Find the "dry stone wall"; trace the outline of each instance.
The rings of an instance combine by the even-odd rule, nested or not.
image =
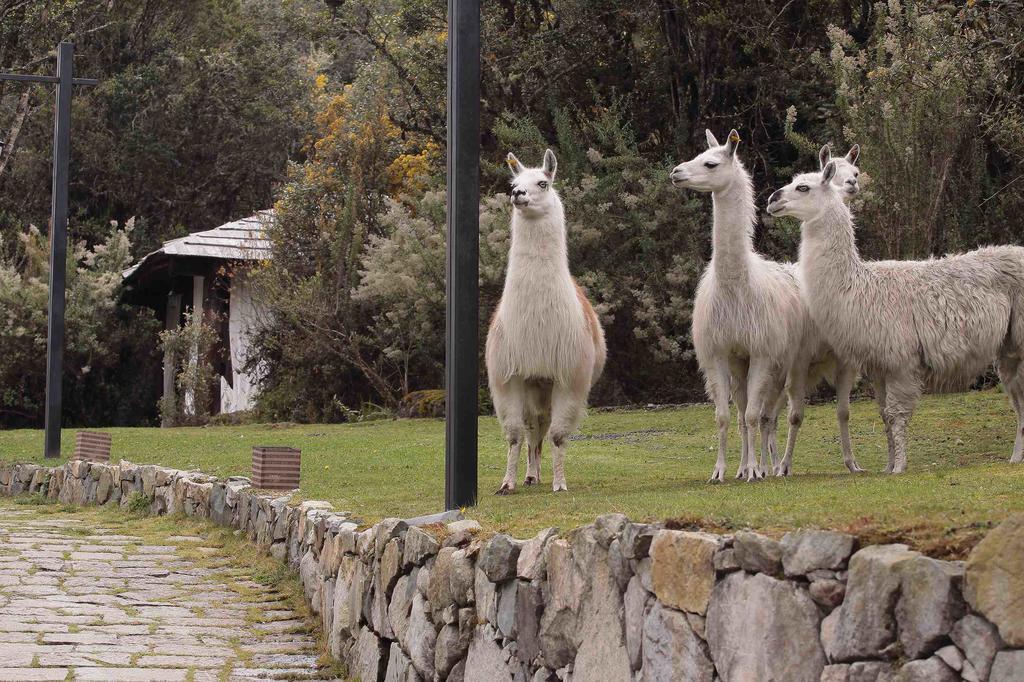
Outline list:
[[[367,528],[350,512],[334,511],[329,504],[261,494],[240,476],[227,479],[124,461],[117,465],[75,461],[54,469],[28,464],[0,464],[0,492],[11,494],[34,492],[71,504],[144,504],[154,514],[184,513],[236,528],[299,572],[309,603],[322,620],[331,651],[363,682],[423,682],[684,681],[867,682],[1024,681],[1024,516],[1013,517],[991,532],[965,562],[937,561],[897,544],[859,548],[854,537],[829,531],[795,531],[778,541],[749,531],[725,536],[634,523],[614,513],[564,535],[550,528],[525,541],[502,535],[478,539],[479,525],[469,519],[424,526],[435,519],[387,519]]]

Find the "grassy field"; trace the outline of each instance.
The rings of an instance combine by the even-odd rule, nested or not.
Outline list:
[[[1014,511],[1024,511],[1024,466],[1008,465],[1015,424],[1005,396],[998,390],[926,398],[912,423],[908,474],[894,478],[881,473],[886,459],[884,435],[874,402],[855,401],[851,421],[854,451],[869,474],[845,474],[838,447],[833,404],[814,406],[808,410],[794,461],[794,477],[751,484],[733,481],[715,487],[706,483],[714,463],[716,438],[711,407],[702,405],[669,410],[604,412],[589,415],[567,458],[568,495],[550,493],[550,458],[546,448],[541,487],[521,488],[511,497],[494,496],[504,470],[504,447],[494,418],[480,419],[480,503],[468,513],[489,528],[525,538],[547,525],[568,529],[608,512],[622,512],[635,520],[674,520],[681,525],[729,529],[754,527],[774,535],[795,527],[816,526],[850,530],[871,541],[904,541],[939,556],[961,556],[991,525]],[[113,457],[221,474],[249,474],[252,445],[290,445],[303,449],[302,494],[306,499],[325,499],[372,522],[387,515],[404,517],[440,511],[443,504],[443,423],[438,420],[400,420],[341,425],[271,425],[175,429],[113,428]],[[0,431],[0,459],[41,461],[42,435],[39,430]],[[738,464],[738,438],[734,432],[730,445],[730,475]],[[73,430],[64,432],[64,457],[73,450]]]

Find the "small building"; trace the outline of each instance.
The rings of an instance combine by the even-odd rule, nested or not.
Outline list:
[[[165,330],[182,326],[189,311],[201,311],[204,319],[218,330],[218,339],[210,359],[220,377],[211,397],[210,414],[227,413],[249,410],[253,405],[256,387],[255,377],[245,372],[251,333],[262,312],[254,300],[248,274],[253,264],[271,257],[267,229],[273,217],[271,209],[246,218],[169,241],[124,272],[124,298],[126,302],[152,308],[163,322]],[[165,398],[174,396],[174,363],[165,357],[163,391]]]

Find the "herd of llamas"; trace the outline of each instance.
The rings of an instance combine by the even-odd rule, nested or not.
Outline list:
[[[1019,420],[1010,462],[1021,463],[1024,453],[1024,247],[1000,246],[924,261],[863,261],[857,252],[848,200],[859,191],[858,145],[842,157],[832,157],[827,144],[819,153],[820,171],[801,174],[769,197],[768,215],[801,220],[801,242],[798,263],[779,263],[761,257],[752,247],[756,210],[752,181],[737,153],[741,137],[732,129],[724,145],[706,130],[708,149],[670,171],[672,185],[713,195],[712,257],[701,278],[693,306],[692,341],[709,398],[714,402],[718,439],[717,459],[709,481],[724,482],[731,401],[736,403],[742,452],[736,478],[753,481],[768,475],[789,476],[807,391],[824,379],[835,387],[842,457],[849,472],[863,471],[853,455],[849,431],[849,396],[859,373],[873,383],[888,442],[888,473],[903,473],[907,467],[907,428],[923,390],[962,390],[993,362]],[[602,373],[607,349],[598,315],[569,271],[564,207],[554,187],[557,165],[555,154],[547,150],[540,168],[525,168],[511,152],[511,243],[504,289],[490,325],[484,354],[494,407],[508,447],[506,473],[497,494],[510,494],[515,490],[520,454],[525,439],[528,457],[524,485],[540,484],[542,442],[550,435],[553,451],[552,490],[567,491],[564,463],[568,438],[583,418],[590,389]],[[777,456],[777,420],[784,402],[789,402],[789,431],[784,454]]]

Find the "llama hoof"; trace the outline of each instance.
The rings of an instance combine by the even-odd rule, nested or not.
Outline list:
[[[751,483],[760,481],[763,477],[762,473],[755,467],[752,467],[746,471],[744,476],[742,477],[746,482]]]
[[[847,467],[850,473],[864,473],[865,471],[856,461],[851,463],[847,463]]]
[[[718,466],[717,465],[708,481],[708,483],[714,484],[719,483],[725,483],[725,472],[724,467]]]
[[[568,488],[564,482],[554,483],[552,488],[554,493],[561,492],[568,492]]]
[[[791,474],[791,470],[789,466],[780,465],[775,468],[774,473],[775,477],[789,477]]]
[[[507,484],[503,484],[496,492],[495,490],[495,495],[499,495],[504,496],[513,494],[514,490],[514,486]]]
[[[540,483],[539,477],[528,476],[524,479],[523,486],[529,486],[536,485]]]

